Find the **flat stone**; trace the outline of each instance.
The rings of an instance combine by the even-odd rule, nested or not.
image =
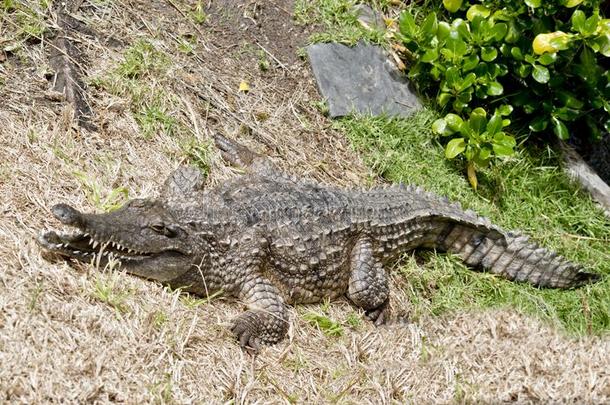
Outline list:
[[[366,27],[373,29],[383,30],[386,28],[383,16],[382,14],[372,9],[369,5],[363,4],[356,4],[352,9],[354,13],[357,17],[358,21]]]
[[[334,118],[355,113],[378,115],[400,116],[407,117],[422,106],[412,90],[409,82],[403,73],[398,70],[384,50],[377,46],[360,43],[353,47],[335,43],[321,43],[308,46],[307,50],[309,58],[320,92],[328,103],[330,116]]]

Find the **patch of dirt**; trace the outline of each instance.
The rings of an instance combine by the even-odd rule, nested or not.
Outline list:
[[[219,299],[211,303],[199,302],[150,282],[107,269],[44,261],[35,240],[39,230],[57,226],[48,208],[61,201],[90,212],[115,191],[126,187],[130,197],[153,196],[170,170],[188,160],[184,145],[193,142],[205,144],[218,129],[267,155],[287,171],[342,186],[361,184],[371,175],[347,142],[312,105],[320,99],[306,64],[296,58],[287,69],[272,61],[267,72],[233,53],[228,29],[216,17],[222,3],[216,1],[206,24],[196,26],[188,16],[196,1],[85,0],[73,15],[99,35],[74,34],[73,39],[89,62],[85,81],[96,133],[76,126],[73,107],[60,100],[51,100],[45,95],[51,87],[47,43],[16,39],[16,13],[1,16],[7,23],[0,26],[0,44],[20,43],[20,47],[0,62],[0,322],[0,399],[23,403],[74,402],[116,403],[285,402],[319,403],[340,401],[364,403],[495,402],[499,401],[603,403],[610,399],[610,342],[608,338],[569,338],[553,328],[509,311],[454,315],[376,329],[364,320],[360,326],[346,327],[348,317],[353,317],[353,307],[343,300],[332,305],[328,316],[346,326],[342,337],[327,337],[302,318],[304,311],[323,311],[318,304],[291,309],[290,338],[252,358],[242,352],[227,328],[228,321],[243,310],[240,304]],[[174,131],[158,130],[145,137],[130,98],[93,85],[122,63],[126,49],[144,38],[172,60],[166,72],[141,76],[134,84],[147,83],[146,91],[158,91],[171,101],[169,114],[176,124]],[[287,15],[266,24],[278,32],[265,47],[286,65],[290,47],[272,46],[273,41],[292,36]],[[224,165],[216,152],[211,151],[209,187],[237,173]],[[396,287],[391,294],[394,308],[409,309],[404,295]],[[55,13],[40,9],[49,28],[57,26]],[[194,40],[194,49],[186,53],[180,45],[184,39]],[[288,8],[290,3],[269,2],[259,7]],[[250,82],[249,93],[238,91],[242,80]],[[227,1],[234,8],[247,2]],[[23,2],[36,9],[39,1]],[[280,20],[287,23],[284,34]]]
[[[260,0],[213,0],[208,3],[206,11],[209,17],[208,22],[218,41],[216,45],[225,50],[235,49],[239,53],[246,53],[254,51],[260,56],[265,56],[271,59],[271,63],[280,64],[286,67],[291,67],[304,61],[298,56],[298,50],[306,45],[308,37],[316,30],[316,26],[296,24],[293,17],[294,1]]]

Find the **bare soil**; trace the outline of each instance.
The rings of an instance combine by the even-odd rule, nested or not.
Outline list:
[[[12,403],[208,403],[442,403],[485,402],[602,403],[610,401],[610,339],[599,337],[576,338],[509,310],[457,314],[376,328],[364,320],[349,327],[354,310],[346,300],[331,304],[326,315],[345,326],[340,337],[329,337],[303,319],[303,313],[327,311],[324,304],[292,308],[289,338],[253,357],[240,350],[227,328],[228,321],[243,310],[243,305],[220,298],[207,303],[117,271],[44,259],[34,239],[41,229],[58,226],[48,213],[53,204],[64,201],[84,210],[94,210],[95,190],[103,197],[124,185],[132,197],[153,195],[171,170],[185,161],[184,141],[208,142],[211,131],[222,131],[270,157],[288,172],[343,186],[362,185],[372,176],[347,142],[312,105],[319,99],[309,68],[293,52],[305,43],[306,29],[295,25],[290,15],[292,4],[275,0],[208,2],[208,21],[196,26],[187,15],[196,2],[127,0],[111,1],[85,1],[74,15],[96,33],[73,35],[84,57],[85,82],[108,74],[123,58],[124,50],[143,37],[172,57],[168,73],[153,79],[155,85],[169,92],[176,102],[172,114],[185,128],[170,134],[163,132],[144,138],[129,106],[130,100],[89,85],[87,92],[97,132],[77,127],[72,106],[51,96],[48,40],[26,42],[0,57],[0,377],[0,400]],[[210,186],[239,174],[212,153]],[[13,19],[5,18],[0,26],[0,48],[15,43]],[[177,39],[185,36],[197,39],[195,52],[187,54],[178,50]],[[408,312],[409,304],[397,288],[393,288],[393,309]],[[258,65],[261,49],[269,58],[269,69],[263,72]],[[45,22],[53,29],[58,16],[48,9]],[[237,90],[244,79],[251,85],[248,93]],[[405,287],[405,280],[394,280],[392,285]],[[254,39],[276,58],[269,56]]]
[[[306,45],[308,37],[316,30],[316,26],[296,24],[293,17],[294,1],[284,1],[216,0],[208,3],[207,11],[211,20],[210,25],[218,40],[215,44],[222,49],[248,48],[257,47],[264,50],[274,63],[280,63],[284,66],[291,67],[304,61],[299,55],[299,49]],[[256,60],[250,60],[256,64]]]

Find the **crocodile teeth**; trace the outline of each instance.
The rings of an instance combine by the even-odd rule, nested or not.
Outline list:
[[[97,241],[93,241],[92,247],[93,247],[94,250],[98,245],[100,243]]]

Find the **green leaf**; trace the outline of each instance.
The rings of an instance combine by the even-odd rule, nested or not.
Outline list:
[[[521,35],[520,36],[520,31],[517,25],[514,20],[515,19],[511,19],[508,23],[508,30],[506,35],[503,40],[507,43],[511,44],[516,43],[519,39]]]
[[[587,35],[591,35],[595,33],[597,29],[599,21],[600,21],[600,16],[597,14],[593,14],[591,17],[587,18],[584,24],[583,30],[580,34]]]
[[[426,63],[430,63],[438,59],[439,54],[438,53],[438,49],[436,48],[430,48],[421,56],[420,61]]]
[[[504,89],[502,85],[498,82],[496,81],[495,81],[488,83],[486,93],[489,95],[494,96],[498,96],[502,94]]]
[[[446,9],[450,12],[452,13],[456,12],[460,8],[462,4],[462,0],[443,0],[443,4]]]
[[[451,52],[453,56],[459,58],[465,55],[468,49],[466,44],[460,37],[457,31],[452,30],[449,36],[446,40],[445,44],[445,48]]]
[[[442,118],[435,120],[432,125],[432,131],[436,134],[443,136],[451,135],[453,132],[448,126],[446,120]]]
[[[551,121],[553,125],[553,131],[557,137],[563,140],[567,140],[569,137],[569,133],[568,129],[564,123],[556,117],[552,116]]]
[[[524,57],[520,48],[518,47],[512,47],[510,51],[511,53],[511,54],[515,60],[521,61],[525,58]]]
[[[538,58],[538,62],[542,64],[543,65],[549,65],[555,62],[557,58],[557,53],[544,53]]]
[[[580,10],[575,10],[571,17],[572,29],[577,32],[582,33],[585,29],[585,27],[586,17],[584,12]]]
[[[468,107],[468,103],[466,102],[464,102],[458,99],[456,99],[453,103],[452,105],[454,110],[458,112],[461,112]]]
[[[487,124],[486,111],[480,107],[476,107],[471,113],[468,123],[470,127],[475,134],[481,134],[485,129]]]
[[[488,64],[484,62],[480,62],[477,66],[474,71],[478,78],[479,77],[483,77],[487,75],[488,73]]]
[[[424,38],[431,39],[436,33],[438,29],[438,24],[436,15],[434,12],[429,14],[423,22],[420,31]]]
[[[541,0],[525,0],[526,5],[531,8],[535,8],[533,9],[540,7],[541,3]]]
[[[446,115],[444,119],[447,125],[451,130],[456,132],[460,131],[461,128],[464,123],[464,122],[461,117],[456,114],[450,113]]]
[[[577,99],[575,94],[571,92],[563,90],[565,91],[557,91],[557,97],[561,102],[564,106],[575,109],[582,109],[584,105],[583,101]]]
[[[473,93],[473,88],[471,87],[460,92],[457,96],[457,101],[458,101],[464,104],[468,104],[471,102]]]
[[[550,74],[549,69],[541,65],[534,65],[533,68],[532,72],[532,76],[537,82],[542,83],[546,83],[548,82],[550,78]]]
[[[511,114],[513,110],[513,109],[512,105],[508,104],[504,104],[497,108],[496,111],[502,116],[507,116]]]
[[[608,33],[603,33],[595,39],[595,43],[598,47],[600,49],[597,51],[606,57],[610,57],[610,33],[606,32]]]
[[[444,107],[450,101],[453,96],[449,93],[441,92],[437,97],[437,103],[438,103],[440,107]]]
[[[498,23],[493,26],[492,32],[493,34],[493,38],[497,41],[501,41],[506,35],[508,31],[508,25],[504,23]]]
[[[452,23],[451,26],[453,30],[451,31],[455,31],[458,35],[462,39],[470,40],[471,36],[469,25],[468,23],[460,18],[456,18]]]
[[[473,85],[476,81],[476,75],[473,73],[468,73],[464,78],[459,86],[457,90],[462,91]]]
[[[401,34],[409,38],[413,39],[417,34],[417,26],[413,17],[408,11],[403,11],[400,16],[399,23],[399,29]]]
[[[545,130],[547,127],[549,122],[548,120],[548,116],[547,116],[543,114],[537,116],[533,119],[531,120],[529,125],[529,129],[534,132],[539,132]]]
[[[502,56],[507,57],[510,55],[510,51],[512,47],[508,44],[506,43],[502,43],[499,48],[500,52]]]
[[[483,146],[480,150],[478,156],[479,159],[483,162],[484,162],[488,161],[491,156],[492,152],[492,151],[489,147]]]
[[[449,88],[455,88],[459,85],[459,81],[461,81],[461,79],[458,68],[454,66],[453,66],[449,68],[448,68],[445,73],[445,79],[446,83]]]
[[[591,49],[585,46],[582,51],[580,55],[580,63],[574,66],[574,72],[585,82],[592,86],[596,86],[600,79],[601,72],[600,68],[597,64],[597,60],[595,55]]]
[[[461,153],[466,149],[466,144],[464,138],[455,138],[450,140],[446,146],[445,151],[445,155],[447,159],[452,159]]]
[[[443,41],[445,39],[449,36],[451,30],[451,26],[446,22],[443,21],[438,23],[438,25],[437,34],[436,34],[439,41]]]
[[[480,17],[487,18],[490,14],[490,10],[486,7],[482,5],[472,5],[468,10],[466,14],[468,20],[471,21],[477,16],[482,16]]]
[[[562,107],[558,108],[554,108],[553,111],[553,115],[562,121],[573,121],[577,119],[580,115],[580,110],[566,107]]]
[[[486,129],[488,133],[492,136],[501,131],[503,127],[502,122],[502,117],[497,111],[491,118],[487,124]]]
[[[525,78],[529,76],[531,72],[532,68],[532,66],[531,65],[521,64],[517,69],[517,73],[521,78]]]
[[[494,135],[493,140],[493,149],[497,156],[510,156],[514,154],[514,147],[516,146],[516,142],[515,138],[502,132],[501,132]]]
[[[479,59],[478,55],[473,53],[463,60],[462,69],[463,72],[467,72],[477,67],[478,63],[479,63]]]
[[[481,50],[481,57],[484,61],[489,62],[495,60],[498,54],[497,49],[494,47],[482,47]]]
[[[481,167],[486,167],[489,163],[491,157],[492,151],[488,146],[484,146],[479,149],[479,150],[477,154],[475,155],[473,159],[476,164]]]
[[[514,155],[514,148],[506,145],[493,143],[493,149],[495,154],[500,157],[503,156],[510,156]]]

